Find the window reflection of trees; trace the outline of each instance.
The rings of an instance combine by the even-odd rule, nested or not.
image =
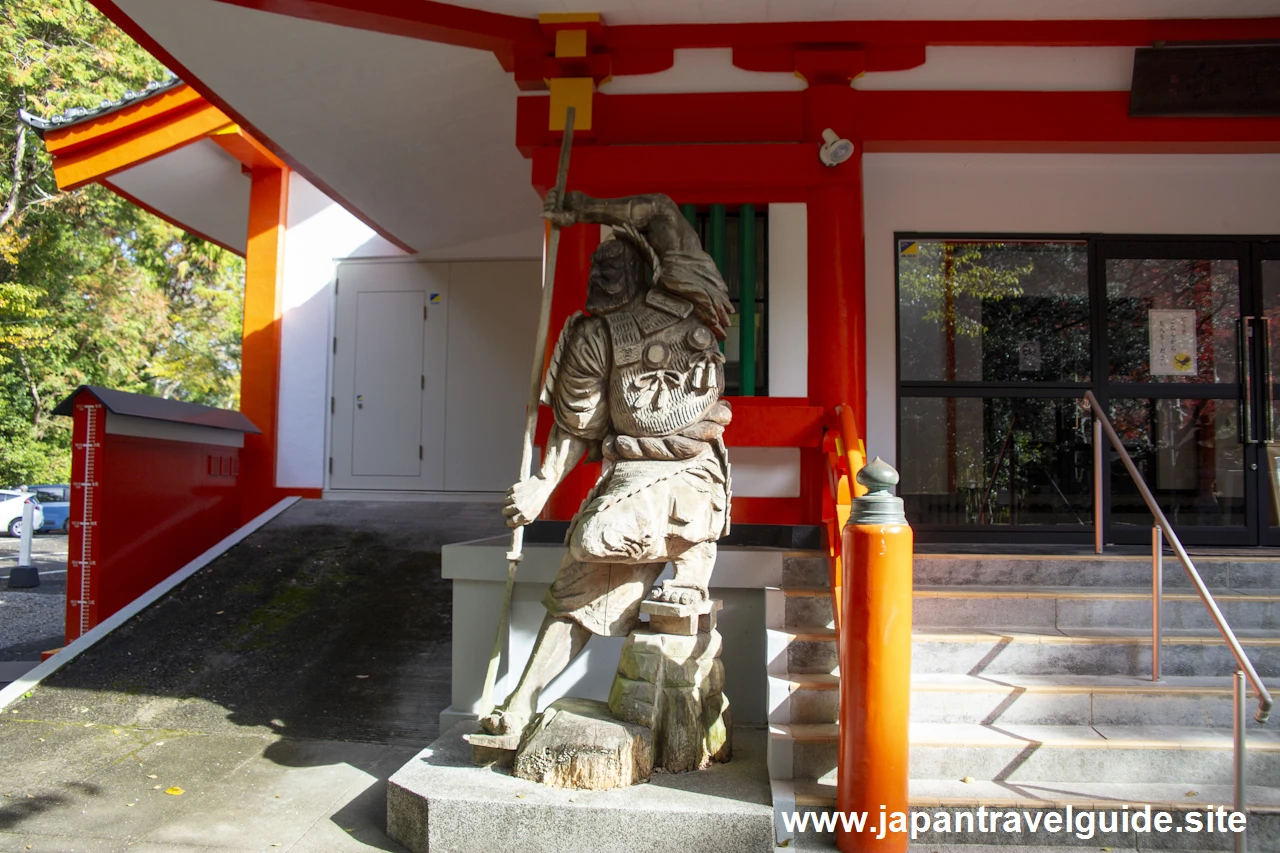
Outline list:
[[[1234,432],[1238,406],[1235,400],[1207,399],[1120,399],[1113,402],[1110,416],[1120,438],[1163,510],[1174,524],[1201,526],[1243,525],[1243,460],[1239,444],[1226,438]],[[1112,464],[1111,520],[1120,524],[1150,524],[1150,515],[1136,487],[1116,459]]]
[[[899,257],[900,359],[902,380],[938,382],[937,396],[902,398],[903,493],[912,523],[977,525],[1090,524],[1092,481],[1089,426],[1077,400],[1067,397],[1005,397],[956,397],[946,394],[946,383],[969,380],[989,383],[1088,382],[1091,363],[1087,245],[1082,242],[939,240],[916,242],[913,254]]]
[[[901,315],[901,367],[904,381],[1088,381],[1090,362],[1089,307],[1086,245],[1082,243],[1048,242],[922,241],[915,244],[915,254],[899,258],[899,299]],[[1032,344],[1033,358],[1019,357],[1024,344]]]
[[[1106,264],[1108,335],[1107,339],[1111,368],[1111,380],[1119,382],[1207,383],[1236,381],[1236,322],[1239,317],[1239,284],[1237,262],[1220,260],[1109,259]],[[1167,308],[1190,309],[1195,311],[1197,369],[1194,376],[1152,375],[1150,371],[1149,310]]]

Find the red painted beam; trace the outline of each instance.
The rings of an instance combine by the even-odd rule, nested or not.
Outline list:
[[[799,142],[802,138],[803,112],[801,92],[734,92],[724,93],[609,95],[597,92],[593,104],[594,144],[660,145],[665,144],[721,142]],[[527,158],[536,147],[558,146],[558,133],[549,130],[549,96],[524,96],[517,100],[517,145]]]
[[[791,404],[753,405],[743,401],[751,399],[769,399],[757,398],[729,397],[733,413],[732,421],[725,431],[724,440],[728,447],[821,447],[824,409],[800,401]]]
[[[777,524],[786,525],[817,524],[820,520],[813,517],[807,510],[804,500],[800,498],[750,497],[734,496],[731,505],[731,519],[734,524]]]
[[[724,435],[726,445],[732,447],[780,447],[819,448],[822,444],[824,409],[810,405],[802,398],[760,398],[726,397],[732,406],[733,418]],[[534,445],[544,446],[554,420],[549,407],[540,406]]]
[[[1035,92],[921,91],[915,92],[861,91],[856,93],[857,128],[867,151],[1047,151],[1154,152],[1171,150],[1236,152],[1275,151],[1280,140],[1280,118],[1165,118],[1129,117],[1129,92]]]
[[[642,25],[611,26],[605,31],[602,42],[614,52],[679,48],[763,48],[784,45],[857,45],[869,47],[952,46],[1141,46],[1159,42],[1264,40],[1280,38],[1280,17],[1260,18],[1160,19],[1140,20],[1063,20],[843,21]]]
[[[1280,135],[1280,118],[1133,118],[1128,115],[1129,92],[908,91],[852,91],[851,96],[846,132],[870,151],[1164,152],[1171,151],[1241,153],[1276,151]],[[697,146],[724,150],[715,143],[797,143],[804,139],[804,92],[597,96],[594,108],[596,145],[654,146],[684,143],[685,156],[698,158]],[[535,157],[535,183],[548,182],[555,172],[545,173],[545,160],[558,152],[558,135],[547,130],[549,98],[526,95],[517,102],[517,144],[528,157],[541,148],[551,152]],[[628,181],[644,165],[621,149],[614,167],[622,171],[613,181]],[[598,157],[589,144],[575,150],[575,171],[581,159]],[[800,166],[816,160],[811,146],[798,146]],[[763,177],[746,175],[738,180],[752,186]],[[649,118],[658,110],[672,121],[654,122]],[[756,156],[739,151],[738,162]],[[805,171],[813,181],[824,172]]]
[[[727,204],[805,201],[809,187],[836,185],[856,180],[856,175],[840,169],[829,169],[821,164],[811,144],[776,144],[744,145],[726,144],[722,145],[669,145],[585,146],[575,150],[568,186],[598,196],[611,197],[662,191],[668,192],[678,203]],[[553,184],[559,149],[537,148],[533,157],[533,184],[541,194]]]
[[[878,48],[899,48],[928,45],[1005,46],[1140,46],[1156,42],[1257,40],[1280,38],[1280,18],[1147,19],[1131,20],[1051,20],[833,21],[631,25],[601,27],[599,41],[614,52],[664,53],[675,48],[721,47],[752,48],[786,45],[860,45]],[[337,25],[494,51],[503,59],[517,45],[550,45],[536,19],[495,13],[429,0],[216,0],[224,3]]]

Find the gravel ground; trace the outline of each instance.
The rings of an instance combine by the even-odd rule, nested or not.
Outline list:
[[[35,536],[32,545],[33,562],[39,568],[41,585],[35,589],[9,590],[6,583],[0,583],[0,661],[39,660],[40,652],[65,645],[64,624],[65,616],[67,535],[46,533]],[[0,575],[6,582],[10,571],[18,562],[19,540],[0,534]]]

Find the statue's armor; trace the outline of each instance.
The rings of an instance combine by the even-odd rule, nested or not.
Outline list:
[[[701,421],[718,401],[724,389],[723,359],[711,330],[694,315],[692,303],[659,289],[654,289],[629,307],[604,315],[612,352],[608,399],[611,426],[615,436],[658,437],[673,435]]]

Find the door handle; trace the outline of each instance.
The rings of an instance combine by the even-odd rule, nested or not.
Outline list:
[[[1245,444],[1257,443],[1253,434],[1252,413],[1251,404],[1253,391],[1252,387],[1251,350],[1248,339],[1252,330],[1251,321],[1257,318],[1246,316],[1237,320],[1237,349],[1238,363],[1241,375],[1240,426],[1238,433],[1242,436],[1241,441]]]
[[[1257,317],[1256,321],[1258,328],[1257,337],[1259,354],[1263,368],[1264,396],[1265,402],[1262,414],[1262,442],[1271,442],[1274,438],[1274,372],[1270,355],[1270,317]]]

